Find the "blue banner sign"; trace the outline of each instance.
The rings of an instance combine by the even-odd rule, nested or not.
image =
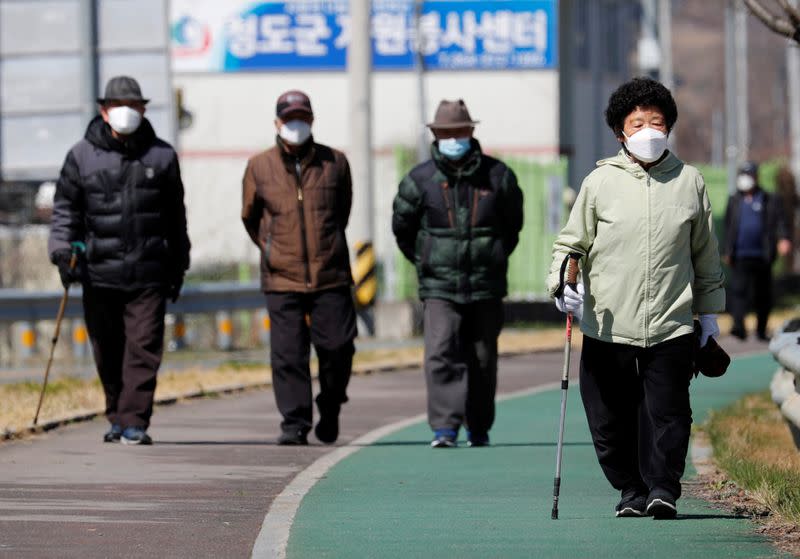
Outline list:
[[[299,0],[283,2],[237,2],[198,2],[194,0],[172,0],[172,43],[175,71],[185,71],[344,70],[346,66],[346,49],[350,41],[348,0]],[[420,46],[426,70],[548,69],[557,66],[557,0],[525,0],[465,1],[424,1],[419,20]],[[409,70],[415,67],[417,36],[417,22],[413,0],[374,0],[372,8],[373,67],[377,70]]]

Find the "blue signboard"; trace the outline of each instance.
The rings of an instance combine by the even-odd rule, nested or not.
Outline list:
[[[346,48],[350,41],[348,0],[299,0],[284,2],[244,2],[236,9],[237,2],[225,2],[228,12],[221,18],[218,4],[206,14],[193,2],[173,0],[173,54],[176,71],[321,70],[343,70],[346,66]],[[557,0],[504,0],[464,1],[424,1],[419,21],[420,45],[426,70],[535,69],[554,68],[557,64]],[[374,0],[372,8],[373,67],[377,70],[408,70],[414,68],[417,39],[417,26],[413,0]]]

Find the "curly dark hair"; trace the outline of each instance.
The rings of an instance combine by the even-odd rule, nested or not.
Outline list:
[[[678,117],[677,108],[673,97],[669,90],[661,83],[648,77],[637,77],[621,85],[611,94],[605,113],[606,122],[616,135],[620,136],[624,126],[625,118],[638,107],[652,106],[657,108],[663,113],[668,132],[672,129]]]

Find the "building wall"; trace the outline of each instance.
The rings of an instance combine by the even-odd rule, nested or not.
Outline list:
[[[274,144],[274,103],[279,94],[291,88],[304,89],[311,98],[315,113],[314,134],[317,141],[347,151],[349,143],[347,74],[339,72],[317,73],[265,73],[175,74],[175,86],[182,89],[184,106],[194,115],[192,126],[181,133],[179,139],[183,176],[186,188],[189,229],[193,244],[193,266],[240,262],[257,263],[257,251],[245,233],[240,220],[242,175],[249,156]],[[464,98],[474,119],[480,120],[475,133],[486,151],[508,155],[523,156],[550,162],[558,158],[558,73],[551,70],[538,71],[476,72],[436,72],[426,75],[426,121],[431,121],[439,100]],[[364,207],[364,185],[354,184],[353,221],[362,212],[373,211],[376,227],[374,242],[378,258],[391,268],[395,248],[390,228],[391,204],[399,178],[394,153],[396,146],[416,146],[419,117],[418,84],[412,72],[378,72],[373,75],[374,208]],[[357,241],[351,227],[348,232],[350,243]]]

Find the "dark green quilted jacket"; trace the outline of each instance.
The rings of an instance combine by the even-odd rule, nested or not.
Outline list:
[[[432,148],[432,159],[417,166],[402,180],[393,204],[392,228],[400,250],[416,266],[419,282],[420,299],[439,298],[464,303],[505,296],[507,292],[506,278],[508,258],[516,246],[523,221],[522,194],[513,171],[500,161],[482,153],[479,143],[473,139],[471,151],[463,165],[456,167],[440,154],[434,141]]]

